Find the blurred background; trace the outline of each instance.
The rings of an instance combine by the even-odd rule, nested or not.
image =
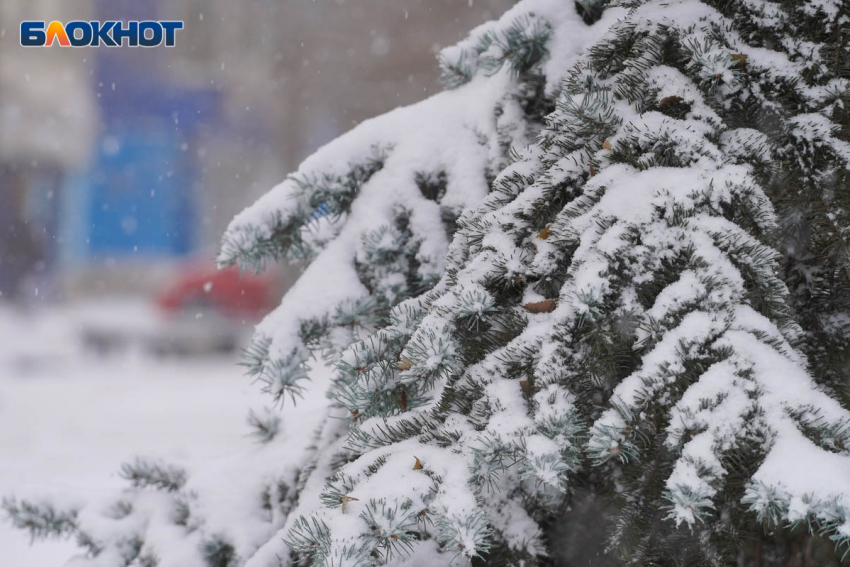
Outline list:
[[[460,39],[474,26],[502,13],[509,0],[166,0],[0,0],[0,290],[5,301],[27,304],[115,294],[150,293],[173,267],[189,258],[212,259],[221,233],[232,216],[280,180],[315,149],[369,117],[421,99],[438,89],[435,55],[439,49]],[[23,18],[68,21],[74,19],[184,19],[175,48],[24,48],[19,46],[19,26]]]
[[[0,0],[0,496],[33,482],[95,486],[112,482],[121,460],[140,451],[202,459],[244,443],[242,423],[248,404],[262,401],[235,365],[239,346],[255,321],[276,305],[298,268],[281,266],[258,278],[214,270],[218,239],[232,216],[282,179],[315,149],[367,118],[422,99],[439,90],[436,52],[463,38],[471,28],[503,13],[511,0],[13,0]],[[25,20],[184,20],[174,48],[24,48],[19,45],[20,21]],[[0,566],[59,565],[72,545],[62,542],[29,550],[24,536],[0,523]]]

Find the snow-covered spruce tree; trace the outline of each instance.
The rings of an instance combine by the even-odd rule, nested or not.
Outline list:
[[[848,174],[848,5],[839,1],[801,2],[665,0],[610,3],[604,16],[618,19],[571,67],[547,127],[496,179],[492,193],[460,219],[441,280],[432,290],[392,309],[389,325],[343,352],[331,394],[348,412],[350,434],[321,457],[337,466],[322,495],[324,509],[298,519],[287,538],[298,557],[314,565],[449,564],[460,559],[494,565],[579,564],[564,540],[596,514],[608,523],[607,550],[623,565],[830,565],[850,548],[850,412],[841,405],[842,353],[831,351],[844,337]]]
[[[850,171],[847,167],[850,132],[850,109],[845,84],[835,80],[850,78],[850,7],[847,2],[826,2],[819,10],[815,3],[802,3],[791,13],[773,10],[762,14],[758,5],[745,2],[718,6],[757,47],[779,47],[798,65],[799,81],[809,86],[820,86],[826,97],[814,108],[822,112],[798,118],[788,127],[783,126],[784,120],[800,112],[798,96],[811,97],[804,89],[786,89],[775,96],[781,106],[767,107],[742,100],[740,111],[742,124],[759,128],[774,139],[772,159],[782,168],[764,187],[776,205],[781,233],[778,248],[782,254],[781,273],[791,293],[791,304],[805,333],[802,348],[807,355],[815,378],[848,406],[850,402],[850,294],[848,231],[850,224]]]
[[[595,31],[582,21],[571,4],[551,0],[518,6],[498,21],[477,28],[466,41],[441,53],[441,65],[448,90],[416,105],[367,121],[308,158],[298,171],[234,220],[223,240],[219,263],[259,271],[270,262],[295,261],[307,267],[279,308],[259,326],[246,361],[250,373],[267,389],[276,408],[252,412],[248,418],[260,446],[195,467],[143,458],[124,464],[120,473],[130,484],[121,494],[7,498],[3,505],[15,525],[38,537],[75,535],[85,552],[73,565],[156,567],[219,567],[289,565],[289,552],[282,540],[297,519],[316,510],[325,480],[340,464],[332,458],[347,421],[323,418],[322,401],[330,383],[330,366],[345,347],[374,331],[384,321],[393,306],[432,287],[442,275],[447,248],[460,212],[481,200],[507,162],[508,149],[527,145],[544,128],[544,117],[554,109],[554,96],[567,68]],[[286,398],[312,398],[306,410],[292,409]]]

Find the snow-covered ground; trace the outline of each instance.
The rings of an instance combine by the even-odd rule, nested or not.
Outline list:
[[[104,490],[127,486],[117,473],[122,462],[141,454],[186,463],[227,455],[251,445],[245,420],[248,408],[261,406],[268,400],[242,374],[235,357],[180,358],[159,358],[130,353],[105,358],[82,352],[76,345],[77,334],[72,318],[55,310],[49,312],[20,314],[0,310],[0,496],[63,492],[74,493]],[[78,549],[71,541],[41,542],[31,546],[27,535],[12,528],[4,516],[0,522],[0,567],[60,567]]]

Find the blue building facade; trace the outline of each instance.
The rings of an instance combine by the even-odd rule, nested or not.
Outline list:
[[[96,261],[133,255],[164,257],[190,255],[196,244],[198,221],[197,153],[192,149],[200,127],[214,128],[218,115],[219,97],[215,89],[184,88],[168,71],[170,53],[165,49],[125,48],[91,50],[96,63],[92,80],[96,87],[101,127],[96,151],[88,168],[69,180],[65,192],[63,248],[65,258],[74,261]],[[135,3],[119,2],[100,2],[98,17],[102,19],[156,19],[156,2]]]

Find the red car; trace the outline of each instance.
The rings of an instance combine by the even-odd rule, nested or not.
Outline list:
[[[251,333],[252,326],[278,305],[287,285],[293,282],[296,270],[285,271],[272,269],[260,275],[231,268],[219,270],[211,263],[192,262],[179,267],[172,278],[154,296],[153,305],[144,302],[135,304],[130,317],[128,304],[108,309],[82,324],[84,342],[91,349],[101,353],[120,351],[135,345],[155,354],[193,355],[217,352],[230,352],[245,344]]]
[[[173,315],[182,315],[194,310],[211,311],[233,321],[257,322],[277,305],[281,299],[280,279],[269,272],[258,275],[248,272],[240,273],[239,269],[234,267],[218,270],[214,266],[197,264],[188,266],[179,273],[175,280],[160,291],[156,297],[156,303],[164,312]]]

